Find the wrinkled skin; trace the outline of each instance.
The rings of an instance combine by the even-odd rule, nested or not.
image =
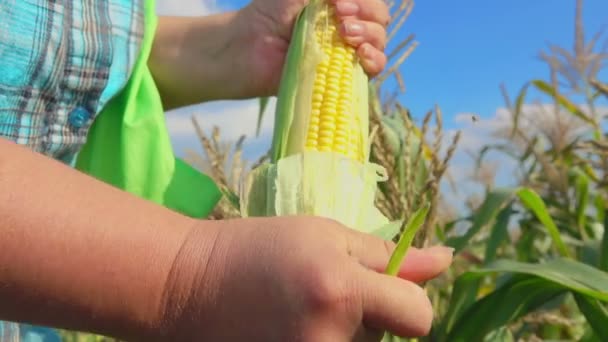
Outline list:
[[[416,283],[436,277],[451,264],[452,251],[442,246],[420,250],[412,248],[397,278],[382,274],[394,247],[393,243],[348,229],[333,221],[324,219],[291,217],[247,219],[218,222],[216,239],[208,255],[199,255],[193,247],[193,254],[186,253],[178,258],[178,269],[182,266],[183,272],[175,274],[170,284],[193,284],[188,288],[172,289],[173,298],[187,298],[184,303],[169,302],[167,308],[176,322],[170,341],[297,341],[314,342],[379,341],[382,331],[387,330],[402,336],[418,336],[428,334],[433,316],[431,304],[424,291]],[[201,271],[193,278],[192,266],[200,267]],[[174,296],[180,292],[185,296]]]

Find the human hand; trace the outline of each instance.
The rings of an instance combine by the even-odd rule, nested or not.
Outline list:
[[[277,95],[283,67],[296,18],[309,0],[254,0],[241,10],[200,17],[161,17],[148,63],[166,110],[212,100],[243,99],[255,97]],[[386,27],[390,18],[387,6],[382,0],[327,0],[335,7],[341,26],[342,37],[355,48],[363,68],[372,78],[386,67],[387,59],[383,51],[386,43]]]
[[[251,53],[248,57],[251,63],[251,80],[254,86],[259,88],[260,93],[268,95],[274,95],[278,87],[282,68],[291,37],[291,33],[297,16],[309,0],[254,0],[242,10],[242,18],[251,37]],[[384,52],[386,41],[386,28],[390,19],[388,8],[383,0],[328,0],[335,8],[338,18],[341,23],[340,32],[349,44],[355,47],[363,68],[371,76],[375,76],[383,70],[387,62]]]
[[[290,217],[286,218],[256,218],[225,221],[205,222],[205,228],[199,230],[202,239],[194,237],[183,247],[167,284],[165,305],[166,339],[173,341],[307,341],[313,342],[379,341],[384,330],[405,337],[426,335],[430,328],[433,314],[431,305],[423,289],[415,284],[435,277],[451,265],[452,253],[448,248],[411,249],[397,278],[382,274],[395,244],[375,237],[350,230],[333,221],[319,218]],[[212,247],[207,243],[210,232],[216,235]]]

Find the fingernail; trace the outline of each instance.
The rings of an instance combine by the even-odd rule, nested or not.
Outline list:
[[[354,22],[344,22],[343,24],[343,28],[345,35],[350,36],[359,36],[363,34],[364,29],[362,24]]]
[[[369,72],[376,72],[374,71],[378,68],[376,62],[372,59],[365,59],[363,63],[364,63],[365,69]]]
[[[363,44],[361,48],[362,52],[361,50],[362,57],[369,58],[367,59],[372,59],[373,57],[373,51],[372,47],[368,44]]]
[[[347,1],[340,1],[336,3],[336,13],[341,16],[344,16],[353,15],[357,14],[359,10],[359,6],[356,3]]]

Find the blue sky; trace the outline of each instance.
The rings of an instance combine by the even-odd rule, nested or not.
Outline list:
[[[575,0],[522,0],[500,1],[474,0],[463,1],[443,0],[420,0],[415,2],[414,11],[395,40],[414,33],[419,46],[402,68],[408,90],[400,99],[418,117],[438,103],[442,108],[446,119],[446,124],[450,124],[450,119],[460,113],[475,113],[483,118],[491,117],[504,103],[498,86],[504,82],[511,94],[515,94],[524,83],[532,78],[548,76],[546,68],[537,58],[539,50],[545,48],[550,41],[568,48],[572,46]],[[604,27],[608,28],[608,0],[586,0],[584,12],[587,37]],[[202,12],[211,8],[215,11],[238,9],[250,2],[245,0],[225,0],[221,1],[201,0],[159,0],[159,4],[170,3],[170,7],[183,8],[185,13],[196,13],[195,9],[186,8],[198,2]]]
[[[403,71],[409,89],[402,99],[413,112],[420,115],[436,103],[442,107],[446,116],[464,112],[474,112],[483,117],[491,116],[503,103],[498,84],[504,82],[510,93],[514,94],[526,81],[536,77],[547,77],[546,67],[537,59],[538,51],[550,42],[567,47],[573,46],[574,0],[525,0],[495,1],[473,0],[463,1],[441,0],[418,0],[404,31],[415,33],[420,45],[409,60],[404,64]],[[588,35],[608,25],[608,0],[585,0],[585,18]]]
[[[491,116],[503,103],[498,84],[504,82],[509,92],[514,93],[528,80],[537,77],[547,77],[546,68],[537,58],[538,52],[550,42],[569,48],[573,43],[574,0],[522,0],[500,1],[474,0],[463,1],[445,0],[418,0],[410,17],[396,39],[415,33],[419,46],[402,68],[408,90],[401,98],[414,114],[422,115],[435,104],[439,104],[447,115],[473,111],[483,117]],[[584,15],[587,37],[604,27],[608,28],[608,0],[585,0]],[[228,9],[244,7],[248,2],[244,0],[224,0],[222,6]]]
[[[463,1],[445,0],[418,0],[410,17],[395,40],[414,33],[419,46],[401,68],[408,90],[400,98],[401,102],[410,109],[415,117],[420,117],[437,103],[443,110],[445,125],[449,133],[457,129],[464,129],[463,147],[452,164],[462,172],[465,166],[472,166],[464,151],[488,143],[489,130],[495,127],[504,103],[499,87],[504,82],[513,98],[525,82],[535,78],[548,78],[547,67],[538,60],[538,52],[552,42],[570,50],[573,44],[574,12],[575,0],[522,0],[500,1],[474,0]],[[196,112],[206,130],[217,123],[230,139],[244,133],[248,136],[245,153],[253,158],[269,147],[269,137],[272,127],[272,107],[267,114],[262,138],[252,137],[257,108],[254,101],[210,103],[177,111],[169,115],[169,125],[177,155],[182,155],[186,148],[200,150],[189,121],[189,115]],[[249,2],[244,0],[157,0],[164,10],[172,9],[189,15],[240,8]],[[584,11],[586,37],[590,37],[604,26],[607,30],[602,41],[608,44],[608,0],[586,0]],[[483,120],[475,127],[467,119],[465,113],[475,113]],[[507,183],[513,179],[504,167],[499,178]],[[605,71],[602,79],[608,79]]]

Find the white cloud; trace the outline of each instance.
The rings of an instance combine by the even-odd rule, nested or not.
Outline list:
[[[198,16],[207,15],[219,12],[219,6],[215,0],[157,0],[157,13],[162,15],[183,16]]]
[[[508,142],[501,137],[507,137],[513,126],[512,114],[505,108],[498,108],[491,116],[483,118],[473,113],[461,113],[454,116],[446,126],[451,128],[444,131],[444,145],[448,144],[457,131],[461,131],[461,138],[457,149],[449,165],[448,172],[456,189],[452,189],[446,176],[442,185],[442,193],[445,201],[455,208],[459,212],[468,212],[466,201],[471,198],[479,200],[483,198],[484,188],[481,183],[472,179],[475,175],[482,180],[492,182],[495,187],[508,187],[518,185],[519,177],[519,161],[501,152],[495,151],[486,154],[480,167],[476,168],[475,159],[483,147]],[[552,135],[554,140],[560,142],[564,132],[568,132],[570,137],[588,132],[589,125],[581,124],[581,120],[562,109],[557,110],[553,104],[532,103],[523,105],[518,124],[520,128],[528,137]],[[608,117],[608,106],[601,106],[596,108],[596,117]],[[585,106],[578,107],[589,116],[590,110]]]
[[[447,139],[451,139],[457,130],[461,130],[461,139],[458,148],[450,165],[450,172],[457,184],[462,184],[461,188],[471,187],[472,182],[467,182],[476,170],[473,157],[477,155],[482,148],[489,145],[507,142],[499,137],[510,132],[513,126],[512,114],[505,108],[498,108],[492,117],[472,119],[475,115],[471,113],[462,113],[454,116],[453,123],[457,127],[446,132]],[[560,133],[569,132],[570,136],[585,133],[590,126],[582,124],[580,119],[561,109],[556,111],[554,104],[527,104],[522,107],[518,125],[528,137],[552,135],[560,138]],[[496,184],[506,186],[512,184],[517,180],[513,175],[518,164],[513,158],[499,152],[494,152],[486,155],[483,167],[496,168],[497,172]],[[595,114],[599,117],[604,117],[608,115],[608,107],[598,107]],[[581,110],[589,115],[590,111],[588,107],[581,105]]]
[[[252,138],[255,137],[259,110],[259,100],[230,101],[221,101],[184,108],[171,112],[167,112],[167,126],[171,135],[176,137],[194,134],[194,128],[190,117],[194,115],[204,131],[209,133],[213,126],[218,126],[221,131],[222,138],[231,141],[237,140],[242,134]],[[268,136],[272,133],[274,112],[276,104],[275,98],[271,98],[266,108],[260,131],[260,137]]]
[[[243,135],[247,136],[244,145],[244,159],[255,160],[265,153],[270,146],[273,127],[276,98],[271,98],[266,108],[264,117],[260,127],[260,134],[256,137],[256,131],[259,109],[259,103],[258,99],[238,101],[219,101],[183,108],[166,113],[167,128],[171,137],[174,149],[177,155],[182,155],[188,149],[202,152],[191,118],[194,115],[205,134],[209,136],[214,126],[220,127],[220,140],[229,143],[233,143]]]
[[[529,137],[537,135],[557,135],[564,132],[575,135],[584,133],[590,128],[583,121],[560,107],[557,111],[553,104],[526,104],[522,106],[518,127]],[[474,114],[468,113],[457,114],[454,118],[454,122],[462,131],[461,149],[466,149],[470,151],[477,151],[484,146],[492,142],[496,143],[501,134],[509,133],[513,127],[513,118],[511,112],[505,108],[498,108],[492,117],[472,120]],[[608,107],[597,107],[594,115],[599,118],[608,116]],[[580,106],[581,111],[591,118],[589,106]]]

